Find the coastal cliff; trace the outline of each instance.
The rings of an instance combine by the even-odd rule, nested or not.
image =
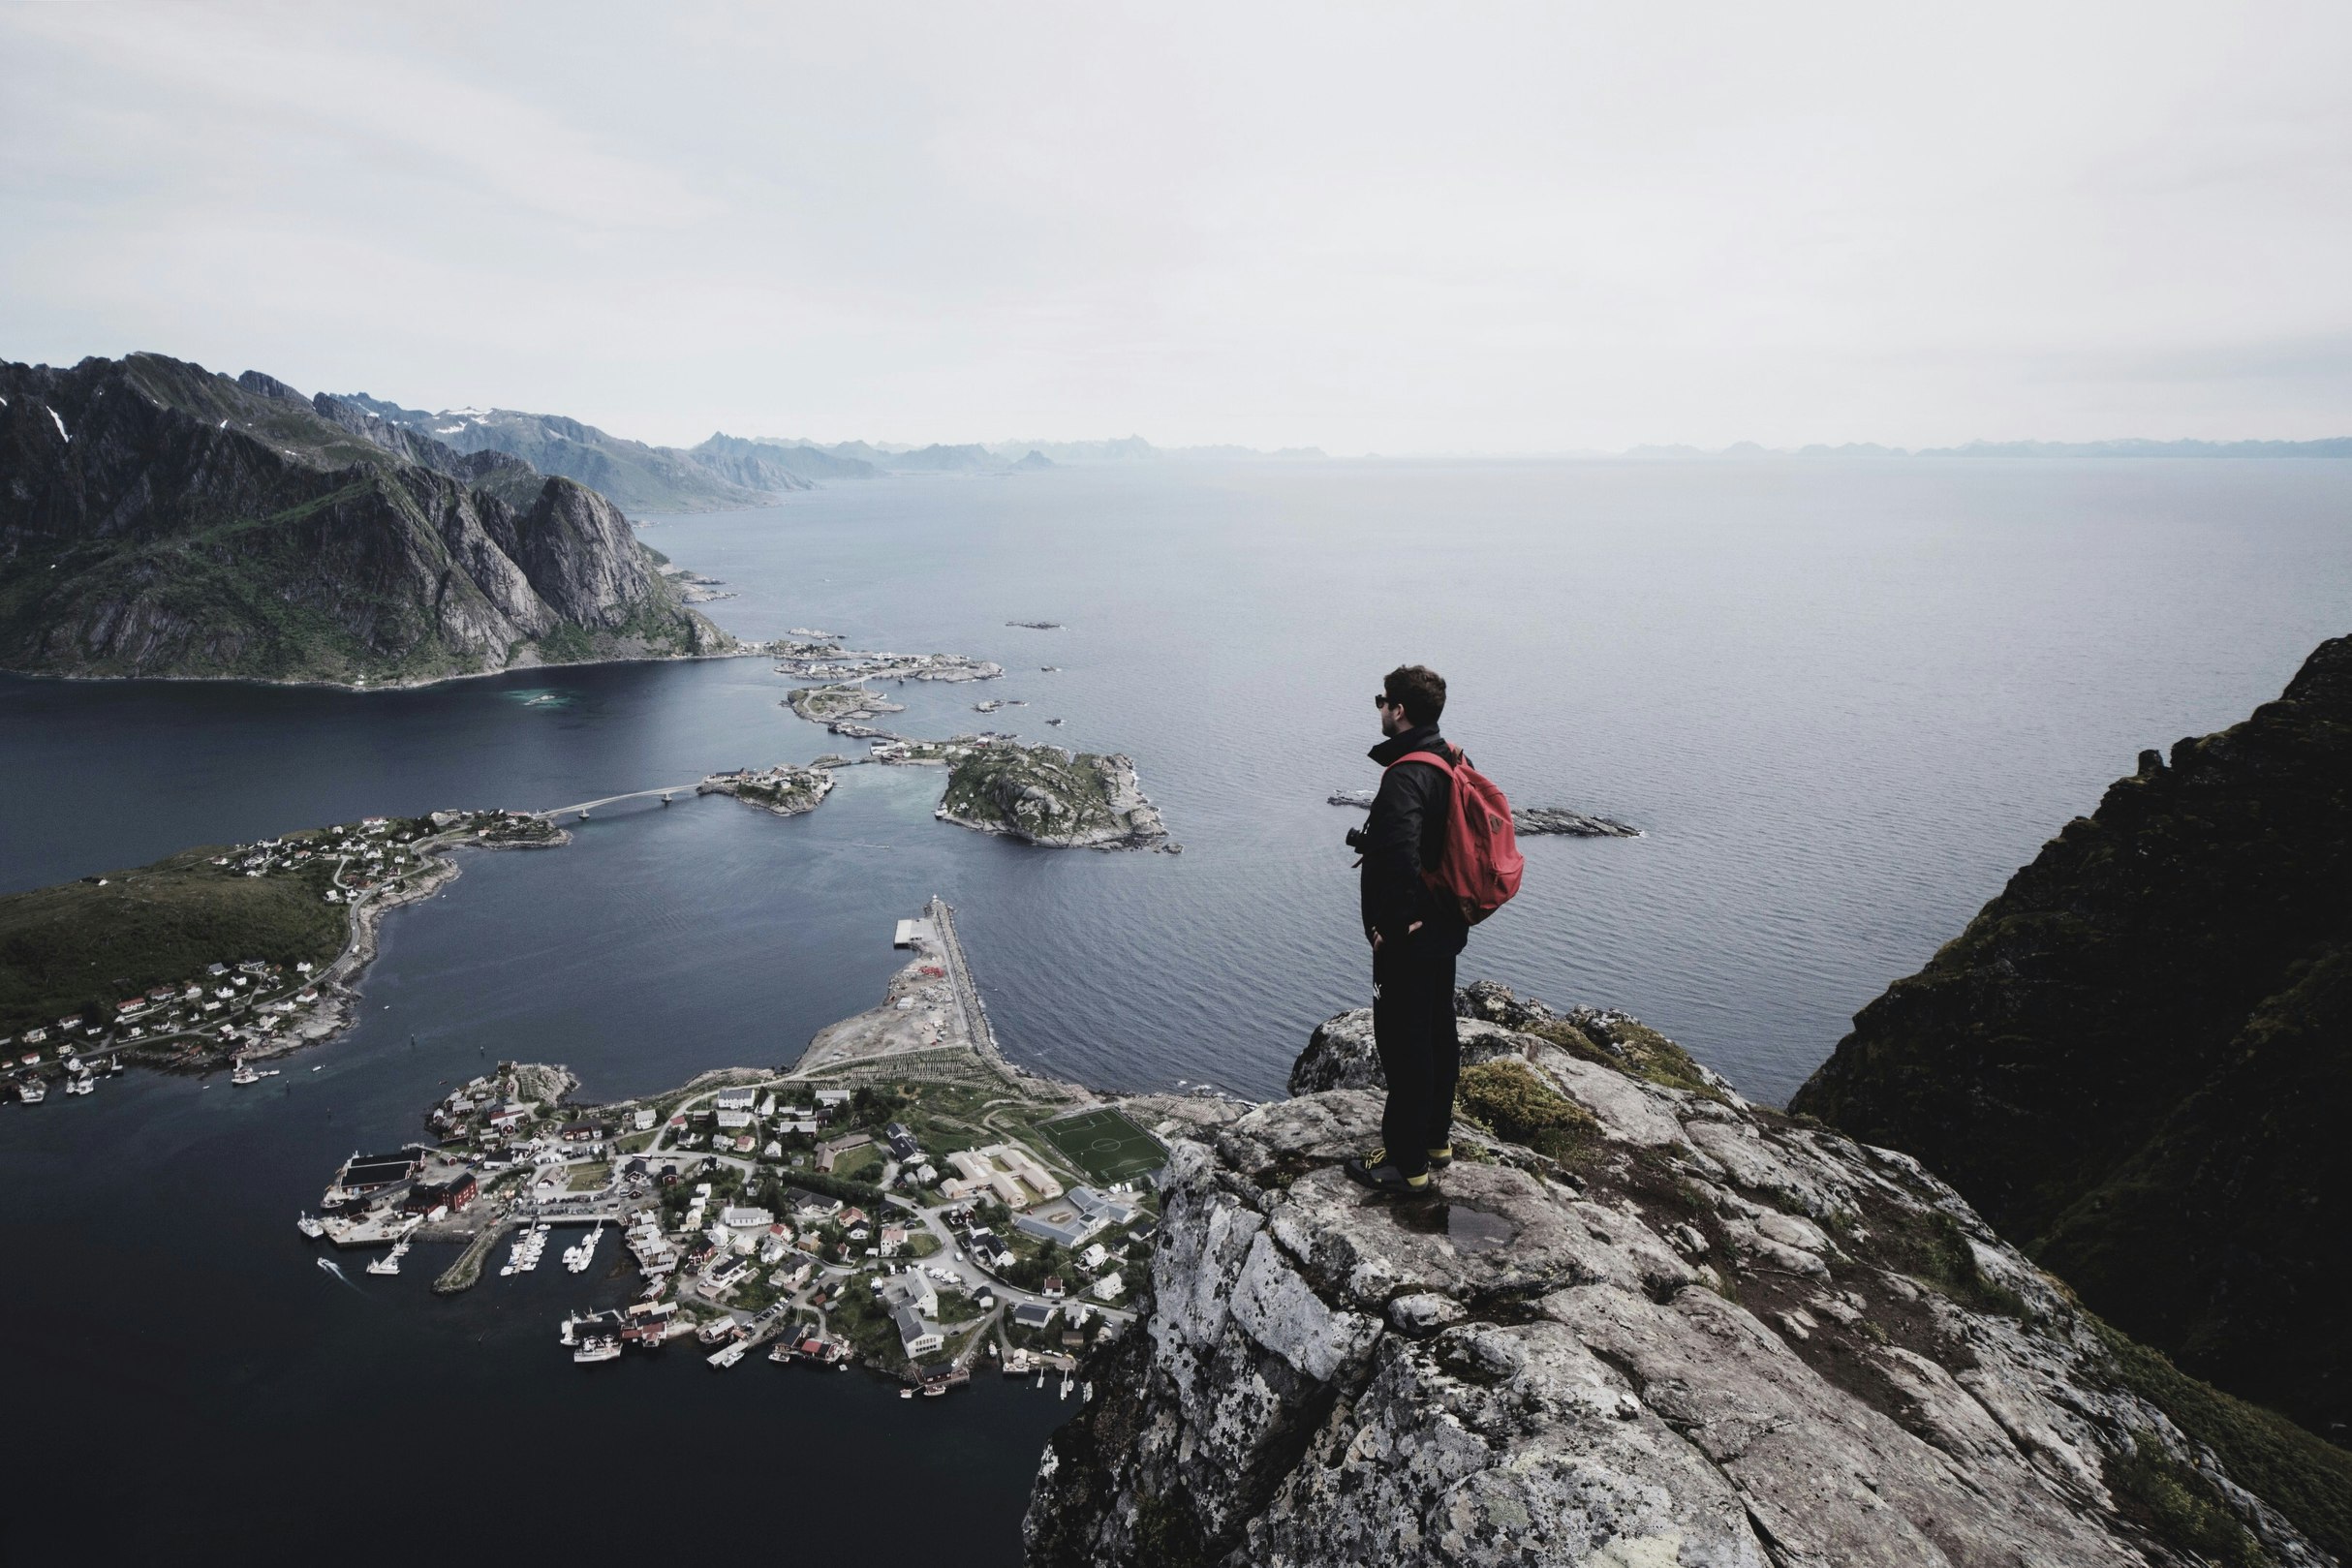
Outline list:
[[[1347,1183],[1338,1162],[1377,1141],[1379,1077],[1365,1012],[1318,1029],[1292,1076],[1297,1094],[1174,1141],[1142,1323],[1088,1364],[1093,1399],[1048,1445],[1024,1528],[1035,1568],[1212,1564],[2056,1564],[2322,1563],[2344,1545],[2346,1477],[2316,1438],[2194,1385],[2090,1315],[1915,1161],[1749,1104],[1662,1036],[1622,1014],[1550,1009],[1484,984],[1464,993],[1463,1130],[1438,1198],[1387,1200]]]
[[[2092,815],[2070,822],[1927,967],[1876,999],[1791,1104],[1847,1131],[1914,1153],[2101,1313],[2205,1379],[2288,1413],[2341,1442],[2352,1433],[2352,1161],[2343,1131],[2352,1115],[2352,636],[2322,643],[2278,698],[2230,729],[2142,753],[2139,772],[2113,784]]]
[[[540,476],[505,455],[462,454],[332,399],[310,400],[259,372],[234,380],[157,354],[65,368],[0,363],[0,668],[70,675],[226,676],[295,681],[412,683],[538,663],[728,652],[733,640],[680,601],[611,501],[570,480]]]

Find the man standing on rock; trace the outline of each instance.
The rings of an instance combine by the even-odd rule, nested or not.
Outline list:
[[[1432,892],[1421,873],[1438,865],[1445,845],[1453,779],[1446,768],[1428,762],[1399,760],[1416,752],[1454,756],[1437,727],[1447,696],[1444,679],[1423,665],[1406,665],[1389,672],[1376,700],[1384,740],[1368,754],[1385,770],[1366,825],[1348,839],[1361,854],[1361,907],[1364,930],[1373,947],[1375,1041],[1388,1085],[1381,1148],[1345,1164],[1347,1176],[1379,1191],[1411,1193],[1431,1190],[1431,1172],[1452,1163],[1451,1123],[1460,1061],[1454,1003],[1457,957],[1466,944],[1469,925],[1459,908]]]

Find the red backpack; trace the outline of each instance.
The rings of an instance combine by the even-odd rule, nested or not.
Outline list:
[[[1438,869],[1424,869],[1422,876],[1432,892],[1454,903],[1468,924],[1478,924],[1515,895],[1521,884],[1524,861],[1516,846],[1511,808],[1501,789],[1472,767],[1458,746],[1449,757],[1426,751],[1408,753],[1389,766],[1416,760],[1442,767],[1453,780],[1443,851]]]

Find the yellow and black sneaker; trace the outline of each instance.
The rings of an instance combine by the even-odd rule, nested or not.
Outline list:
[[[1454,1160],[1453,1151],[1450,1144],[1441,1148],[1433,1148],[1427,1151],[1427,1167],[1432,1172],[1439,1171],[1449,1167]]]
[[[1389,1158],[1388,1152],[1384,1148],[1375,1150],[1368,1157],[1349,1157],[1344,1164],[1345,1173],[1353,1181],[1381,1192],[1417,1194],[1430,1190],[1433,1184],[1428,1172],[1408,1173]]]

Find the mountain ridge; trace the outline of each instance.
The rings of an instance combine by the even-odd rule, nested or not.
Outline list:
[[[0,667],[38,674],[226,677],[339,683],[419,682],[544,662],[697,656],[732,650],[734,640],[682,603],[610,500],[566,477],[540,475],[505,456],[462,453],[413,430],[396,436],[343,400],[310,400],[260,371],[233,379],[161,354],[136,354],[119,360],[89,358],[69,369],[0,363]]]

